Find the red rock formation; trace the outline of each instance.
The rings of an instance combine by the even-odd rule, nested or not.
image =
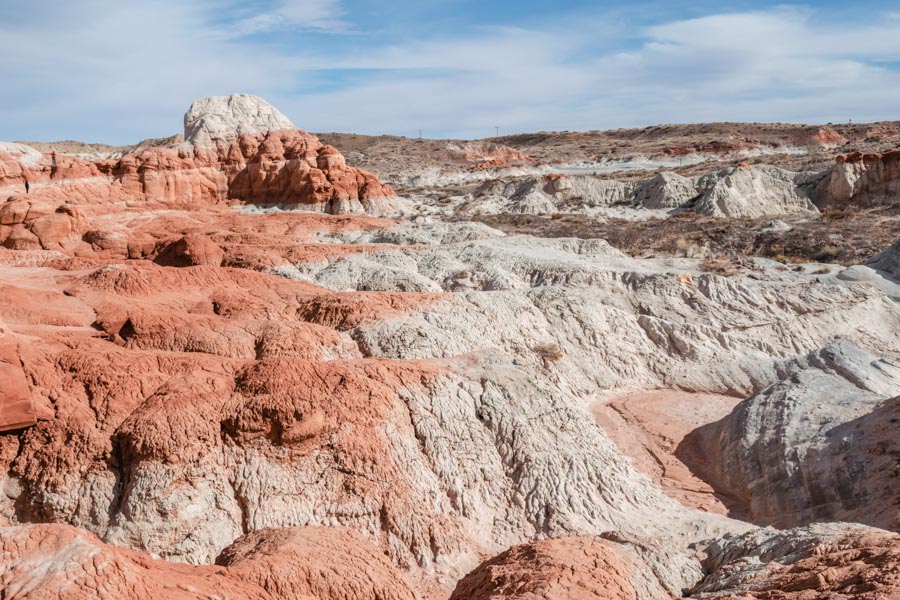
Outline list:
[[[799,145],[803,146],[812,145],[834,146],[846,144],[848,139],[833,129],[829,128],[821,128],[810,135],[801,139]]]
[[[818,193],[821,203],[828,205],[840,205],[850,203],[865,205],[879,204],[900,197],[900,149],[886,153],[863,153],[857,152],[838,157],[829,174],[820,185]]]
[[[249,600],[271,600],[275,598],[260,587],[229,576],[227,569],[220,567],[194,567],[154,560],[141,553],[104,544],[94,535],[67,525],[24,525],[0,530],[0,587],[5,598],[39,598],[49,600],[81,600],[87,598],[113,598],[127,600],[154,598],[178,600],[197,600],[209,598],[239,598]]]
[[[845,525],[823,525],[787,531],[774,535],[760,531],[719,542],[713,547],[713,557],[707,562],[711,572],[704,582],[693,590],[693,595],[709,599],[784,600],[828,599],[883,600],[894,599],[900,597],[900,536],[879,529]]]
[[[0,432],[13,430],[34,425],[36,421],[35,413],[27,380],[21,366],[17,341],[0,320],[0,383]]]
[[[522,599],[561,599],[634,600],[637,596],[631,581],[632,561],[628,553],[619,545],[604,540],[572,536],[545,540],[516,546],[482,564],[459,582],[450,600],[479,600],[511,598]]]
[[[246,600],[348,600],[377,598],[383,600],[413,600],[419,597],[379,550],[355,531],[337,528],[297,528],[262,530],[241,538],[223,552],[216,566],[189,566],[152,559],[136,551],[107,545],[91,534],[67,525],[25,525],[0,530],[0,589],[7,598],[25,597],[58,600],[80,600],[86,598],[114,598],[124,600],[143,600],[149,598],[184,600],[223,598]]]
[[[26,167],[7,154],[0,154],[0,185],[22,197],[26,178],[32,185],[32,196],[60,203],[67,201],[83,204],[142,201],[194,206],[229,201],[239,201],[257,204],[295,206],[329,213],[391,211],[393,191],[380,183],[375,175],[346,165],[342,156],[335,148],[322,145],[316,137],[298,130],[283,130],[255,136],[245,135],[227,142],[221,141],[201,146],[183,145],[177,148],[148,148],[115,160],[89,162],[70,157],[60,157],[58,167]]]
[[[298,527],[258,531],[240,538],[220,555],[217,564],[227,567],[229,574],[259,586],[277,598],[295,598],[308,596],[322,600],[367,600],[375,598],[382,600],[414,600],[419,597],[410,587],[403,576],[375,546],[355,531],[343,528]]]
[[[474,163],[470,170],[477,171],[492,170],[533,163],[533,159],[520,151],[505,145],[485,142],[473,142],[460,147],[451,147],[451,153],[459,155],[467,162]]]

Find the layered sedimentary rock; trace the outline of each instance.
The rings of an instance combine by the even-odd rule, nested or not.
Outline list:
[[[900,452],[900,367],[841,342],[783,366],[785,378],[738,405],[730,415],[710,428],[707,451],[716,458],[716,475],[735,496],[746,498],[749,515],[754,521],[784,527],[824,520],[848,520],[899,531],[900,515],[896,502],[896,489],[885,483],[896,477],[896,462]]]
[[[817,215],[815,187],[822,175],[814,173],[797,173],[765,165],[757,166],[743,165],[694,179],[687,178],[671,172],[663,172],[647,179],[624,181],[593,175],[552,175],[486,182],[465,198],[456,210],[465,214],[550,214],[561,212],[588,214],[602,214],[604,207],[626,206],[638,209],[665,209],[689,208],[698,213],[728,218],[734,218],[788,215]]]
[[[461,203],[457,210],[465,214],[499,214],[508,213],[531,214],[552,214],[560,212],[591,213],[606,207],[624,205],[650,209],[671,209],[685,206],[698,197],[700,192],[692,180],[670,172],[664,172],[650,179],[625,182],[588,175],[565,175],[553,174],[540,177],[527,177],[508,181],[500,180],[489,181],[481,185]]]
[[[282,204],[334,211],[376,207],[383,197],[363,199],[367,176],[346,166],[340,153],[300,131],[280,129],[274,112],[248,122],[260,132],[231,136],[244,110],[228,108],[221,123],[200,109],[191,121],[212,142],[147,150],[112,161],[85,162],[62,156],[55,170],[10,159],[36,181],[31,194],[0,205],[0,371],[3,394],[31,410],[0,438],[0,595],[160,597],[341,598],[555,597],[562,595],[651,599],[801,585],[777,566],[783,563],[820,577],[821,557],[860,555],[840,589],[861,592],[847,578],[869,573],[876,592],[893,591],[888,558],[868,561],[895,538],[857,535],[852,525],[835,525],[835,534],[791,532],[825,547],[785,555],[783,535],[750,522],[804,523],[818,518],[849,518],[892,527],[889,499],[896,435],[894,392],[900,310],[886,287],[847,271],[827,276],[822,267],[747,260],[747,271],[723,278],[691,258],[632,258],[601,239],[511,237],[484,225],[259,210],[246,204]],[[734,479],[726,482],[752,511],[742,513],[724,499],[716,515],[697,509],[696,495],[672,493],[655,470],[694,468],[673,451],[654,467],[629,459],[615,419],[598,419],[598,405],[615,412],[639,393],[655,393],[659,415],[689,394],[721,405],[658,433],[710,432]],[[552,176],[497,189],[500,210],[519,205],[535,212],[617,204],[666,210],[688,207],[709,190],[727,187],[728,174],[701,188],[697,180],[666,174],[635,182]],[[732,421],[708,425],[744,397]],[[699,493],[725,492],[719,477]],[[803,482],[775,477],[783,471],[801,474]],[[890,252],[872,263],[891,269]],[[786,176],[783,191],[802,185]],[[772,557],[756,548],[779,547]]]
[[[783,531],[759,530],[739,536],[728,536],[708,547],[705,566],[711,572],[702,583],[691,591],[690,597],[709,600],[729,598],[803,600],[809,598],[876,600],[896,598],[900,592],[900,536],[877,529],[843,523],[839,524],[821,524]]]
[[[900,198],[900,150],[886,153],[867,153],[857,152],[837,158],[835,164],[820,185],[818,191],[821,203],[840,206],[850,203],[865,205],[879,204]]]
[[[900,322],[898,308],[875,287],[770,268],[731,280],[699,272],[697,261],[633,260],[600,240],[549,240],[505,235],[481,225],[398,223],[379,219],[295,214],[239,214],[216,207],[149,214],[144,208],[96,205],[82,215],[92,229],[90,251],[79,257],[68,250],[4,250],[0,281],[11,293],[0,307],[9,328],[30,340],[17,351],[40,420],[5,450],[8,495],[0,511],[11,524],[34,521],[70,524],[88,530],[104,541],[181,562],[212,563],[239,538],[238,547],[263,546],[306,555],[306,547],[284,531],[264,543],[255,537],[261,530],[314,526],[351,528],[385,554],[390,565],[449,594],[461,577],[508,547],[548,536],[606,536],[613,556],[637,556],[647,579],[634,588],[639,598],[667,598],[695,585],[705,575],[691,545],[748,530],[750,525],[693,510],[670,498],[626,459],[585,407],[598,391],[632,386],[750,395],[779,380],[783,363],[840,335],[873,351],[898,352],[893,330]],[[270,584],[247,572],[241,580],[306,593],[309,578]],[[226,560],[236,570],[243,549]],[[123,261],[131,254],[151,261]]]
[[[338,150],[321,144],[316,137],[298,130],[274,109],[260,100],[239,96],[198,100],[185,116],[187,139],[195,143],[171,148],[156,147],[143,149],[115,160],[86,161],[61,155],[56,166],[51,166],[48,156],[37,162],[24,159],[32,155],[0,152],[0,184],[20,202],[43,203],[48,205],[140,202],[196,206],[231,201],[284,206],[331,213],[396,213],[400,206],[391,189],[381,184],[375,175],[348,166]],[[39,245],[47,249],[48,243],[32,226],[18,227],[13,243],[20,247]],[[2,221],[7,226],[25,225],[27,210],[20,217],[8,215]],[[24,181],[31,183],[31,194],[25,199]],[[53,217],[64,228],[65,217]],[[1,237],[6,240],[12,232],[8,231]]]

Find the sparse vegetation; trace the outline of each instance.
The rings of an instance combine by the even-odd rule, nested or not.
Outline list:
[[[508,233],[554,237],[603,238],[615,247],[633,256],[693,256],[722,254],[728,256],[759,256],[787,263],[830,262],[849,266],[860,263],[890,246],[900,235],[900,202],[847,212],[846,217],[799,220],[790,222],[792,229],[786,232],[761,232],[762,228],[769,219],[726,219],[684,212],[667,219],[649,219],[644,222],[610,218],[602,221],[588,216],[572,214],[560,219],[536,218],[530,215],[485,215],[476,219]],[[694,248],[703,248],[703,253],[691,254]],[[823,244],[823,240],[841,240],[837,243]]]
[[[727,277],[741,273],[743,269],[740,265],[738,260],[734,257],[729,257],[719,254],[715,254],[704,259],[700,264],[700,268],[704,271]]]
[[[829,263],[836,262],[842,253],[841,249],[833,245],[827,245],[814,255],[815,260],[819,262],[827,262]]]

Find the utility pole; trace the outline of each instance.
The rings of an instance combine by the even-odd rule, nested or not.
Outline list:
[[[495,126],[496,133],[496,137],[499,137],[499,132],[500,128],[499,126]]]

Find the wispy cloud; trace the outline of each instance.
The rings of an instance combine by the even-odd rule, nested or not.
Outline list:
[[[333,32],[345,32],[349,30],[349,23],[343,19],[345,9],[341,0],[283,0],[276,2],[265,11],[237,21],[231,29],[235,35],[251,35],[280,30],[301,30],[306,29]]]

